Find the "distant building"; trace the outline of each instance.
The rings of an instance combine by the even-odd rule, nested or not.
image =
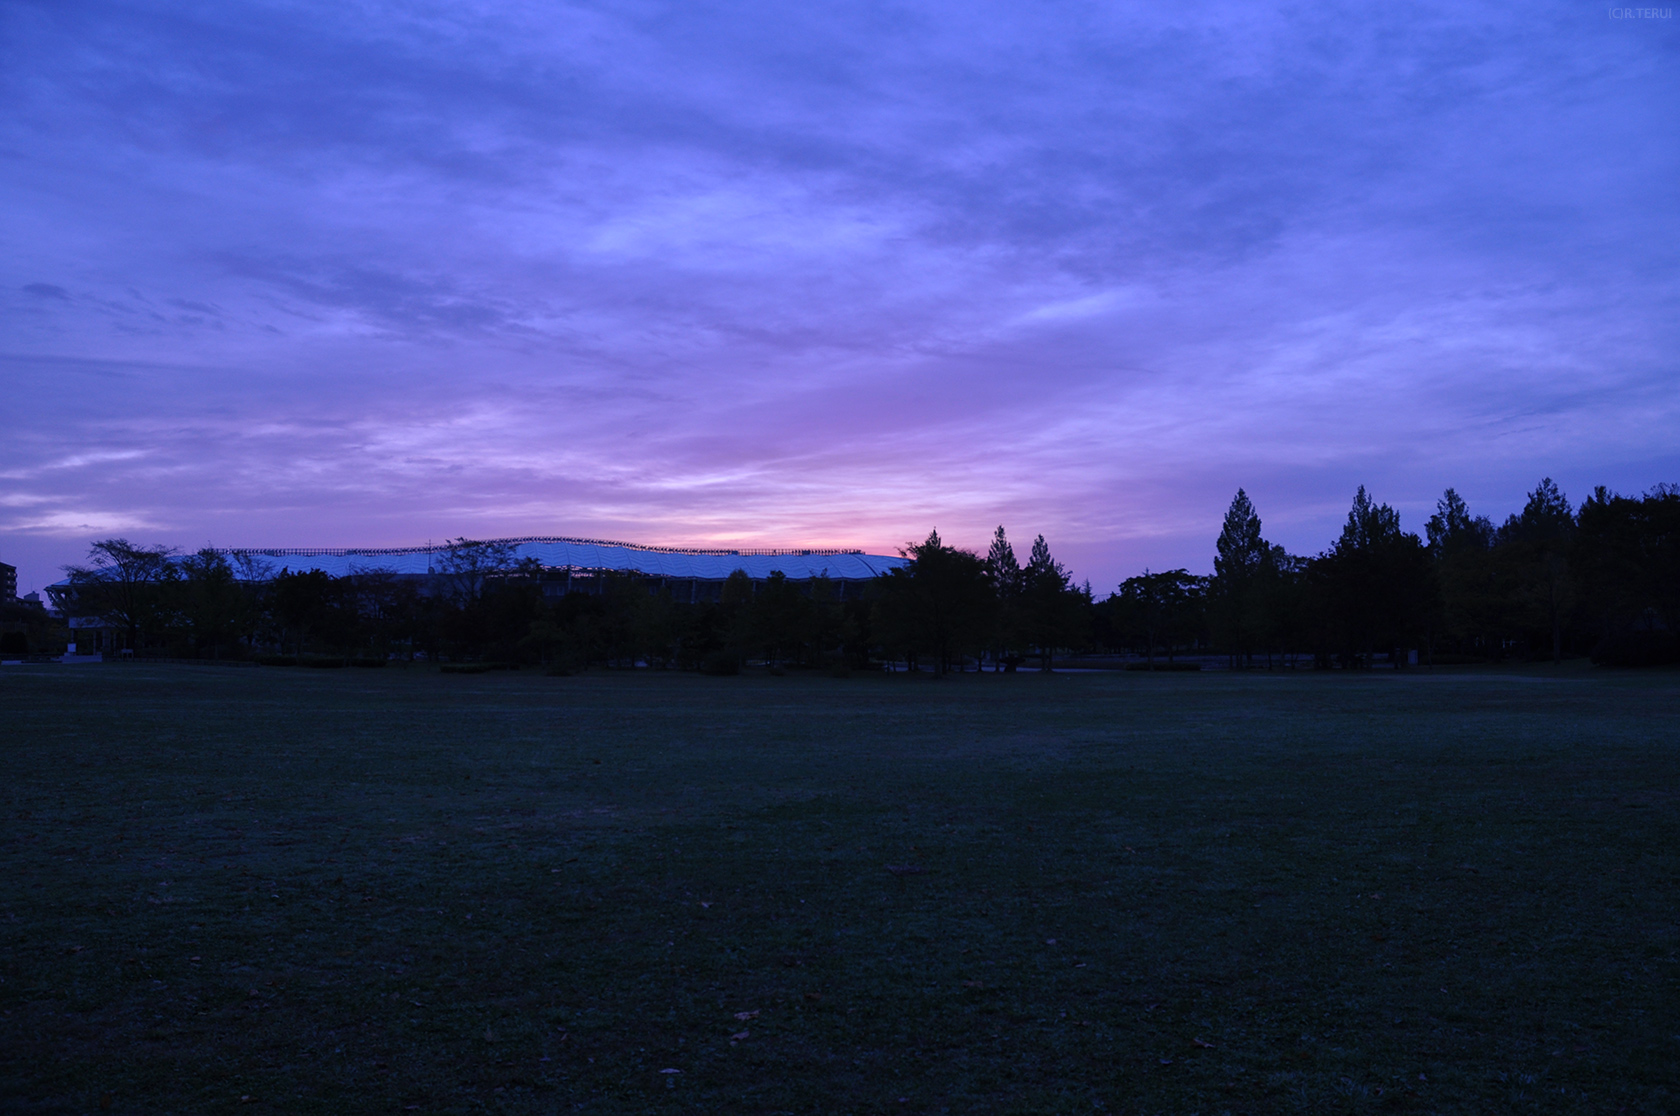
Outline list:
[[[477,581],[517,571],[517,576],[537,578],[544,597],[599,593],[611,578],[628,578],[652,592],[666,592],[674,601],[696,603],[719,601],[725,581],[738,571],[760,586],[775,573],[803,587],[825,578],[836,600],[858,600],[876,578],[906,563],[905,558],[838,549],[716,549],[652,546],[568,537],[526,537],[480,541],[463,548],[441,545],[395,548],[273,548],[221,551],[235,564],[236,576],[266,581],[286,572],[297,574],[317,569],[333,577],[383,576],[415,584],[423,594],[444,591],[465,579]],[[76,591],[67,578],[46,588],[57,610],[66,616],[74,654],[115,653],[125,643],[125,633],[110,619],[78,606]],[[495,547],[506,566],[467,573],[458,567],[461,549]]]
[[[16,567],[0,562],[0,603],[8,603],[16,598],[17,579]]]
[[[545,597],[597,591],[603,575],[632,576],[652,589],[662,589],[681,602],[717,601],[726,578],[738,570],[759,584],[775,573],[802,584],[826,577],[841,600],[857,598],[870,581],[907,561],[901,557],[870,555],[858,550],[799,548],[715,549],[653,546],[566,537],[525,537],[485,540],[482,545],[504,548],[510,564],[530,571],[541,580]],[[302,548],[225,551],[252,560],[270,576],[285,570],[295,573],[315,569],[337,577],[376,572],[428,585],[448,580],[453,547],[435,545],[424,547],[357,549]]]

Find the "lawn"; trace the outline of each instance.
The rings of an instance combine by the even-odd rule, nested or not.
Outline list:
[[[0,675],[0,1108],[26,1112],[857,1112],[862,1113],[1677,1112],[1680,1099],[1680,674],[1544,668],[1399,674],[707,677],[658,673],[440,675],[434,671],[111,666],[6,668]]]

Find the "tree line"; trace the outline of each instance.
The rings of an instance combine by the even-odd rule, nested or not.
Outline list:
[[[87,564],[67,567],[67,582],[51,591],[65,614],[99,618],[121,649],[145,655],[373,664],[393,658],[545,665],[564,672],[596,664],[692,669],[731,674],[750,661],[775,669],[819,666],[842,672],[894,662],[937,672],[974,665],[981,656],[1009,671],[1032,655],[1043,660],[1087,641],[1090,588],[1076,588],[1041,536],[1022,567],[1001,528],[986,559],[944,544],[936,532],[901,551],[907,562],[846,600],[828,578],[794,582],[778,572],[756,582],[739,569],[723,582],[715,600],[689,602],[643,574],[592,571],[567,581],[574,591],[557,593],[556,577],[505,544],[458,539],[439,554],[435,574],[416,579],[373,568],[336,577],[318,570],[277,570],[259,555],[208,548],[186,555],[117,538],[93,543]]]
[[[1097,609],[1109,611],[1105,643],[1171,651],[1181,644],[1221,652],[1234,667],[1293,665],[1368,667],[1379,661],[1437,663],[1584,657],[1606,664],[1634,666],[1680,661],[1680,485],[1658,485],[1638,497],[1621,496],[1599,486],[1577,509],[1548,477],[1529,493],[1523,508],[1499,524],[1473,513],[1456,490],[1445,490],[1421,535],[1403,530],[1398,513],[1359,488],[1338,539],[1316,556],[1296,556],[1263,538],[1261,518],[1240,488],[1225,515],[1211,577],[1197,577],[1182,569],[1133,577]]]
[[[921,671],[1049,669],[1056,656],[1099,654],[1135,656],[1145,668],[1217,653],[1230,668],[1341,668],[1591,655],[1595,661],[1627,666],[1680,660],[1680,487],[1661,485],[1632,498],[1600,488],[1576,509],[1548,478],[1500,525],[1472,512],[1454,490],[1445,492],[1421,535],[1403,530],[1398,513],[1359,488],[1338,538],[1317,555],[1297,556],[1265,539],[1258,511],[1239,488],[1216,540],[1212,575],[1144,570],[1099,601],[1036,537],[1023,564],[1001,526],[984,554],[949,545],[936,532],[900,551],[906,562],[848,598],[826,579],[794,583],[778,573],[758,583],[736,570],[714,601],[681,601],[648,576],[599,572],[567,583],[589,589],[556,594],[552,572],[517,559],[509,545],[456,539],[439,557],[436,574],[422,580],[371,569],[336,578],[317,570],[277,572],[258,555],[207,549],[184,555],[119,539],[100,540],[53,594],[66,614],[100,617],[122,646],[143,654],[373,664],[396,658],[543,665],[562,673],[598,664],[734,672],[746,663],[849,671],[893,662]]]

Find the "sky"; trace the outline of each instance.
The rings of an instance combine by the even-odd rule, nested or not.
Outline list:
[[[20,592],[52,582],[99,537],[195,547],[408,545],[463,536],[569,535],[666,544],[894,548],[929,533],[980,550],[1001,523],[1023,556],[1035,534],[1100,595],[1144,567],[1209,571],[1222,514],[1239,485],[1254,499],[1269,539],[1310,555],[1331,543],[1360,484],[1419,531],[1445,486],[1500,520],[1546,475],[1577,502],[1599,483],[1628,493],[1680,479],[1680,32],[1672,11],[1577,3],[1486,4],[748,3],[7,1],[0,20],[0,560],[20,566]]]

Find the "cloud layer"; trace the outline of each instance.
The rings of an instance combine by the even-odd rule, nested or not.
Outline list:
[[[1299,551],[1323,546],[1360,482],[1402,509],[1412,528],[1447,483],[1488,513],[1508,511],[1540,476],[1631,488],[1679,478],[1680,35],[1672,21],[1617,21],[1580,5],[1118,8],[1112,5],[67,4],[58,0],[0,11],[0,379],[14,420],[0,450],[0,553],[37,585],[105,532],[185,545],[390,545],[458,535],[568,533],[651,541],[892,546],[929,530],[977,546],[999,521],[1026,540],[1039,531],[1100,589],[1145,564],[1207,567],[1220,512],[1238,484],[1255,496],[1271,536]]]

